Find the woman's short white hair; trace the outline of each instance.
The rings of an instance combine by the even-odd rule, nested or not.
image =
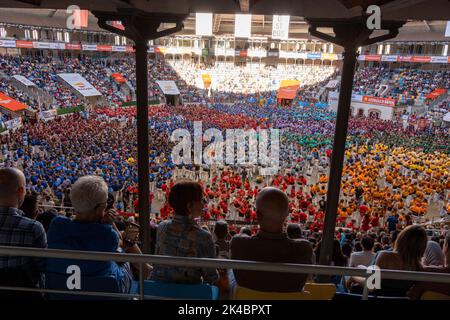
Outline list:
[[[76,212],[83,213],[88,213],[94,210],[98,205],[102,204],[106,204],[108,197],[108,187],[106,183],[102,177],[96,176],[90,175],[92,176],[84,176],[78,179],[72,186],[70,193],[70,199],[74,208]]]

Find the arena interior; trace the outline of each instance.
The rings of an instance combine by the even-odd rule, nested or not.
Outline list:
[[[327,14],[299,13],[280,0],[284,14],[278,16],[275,1],[219,1],[210,7],[200,0],[189,8],[185,2],[171,12],[173,3],[138,6],[129,1],[117,1],[117,11],[97,1],[67,9],[66,1],[0,1],[0,295],[3,300],[143,299],[268,300],[331,300],[450,299],[450,74],[448,1],[425,1],[444,6],[442,10],[423,10],[424,1],[320,1],[310,7],[319,12],[319,4],[326,3]],[[373,3],[394,22],[382,20],[391,38],[369,42],[362,13]],[[362,39],[352,39],[342,34],[340,20],[356,25]],[[367,267],[382,269],[380,285],[370,286]],[[85,261],[77,252],[88,255],[90,251],[109,253],[100,261]],[[318,23],[316,18],[329,16],[330,21]],[[11,290],[11,287],[27,287],[28,291]],[[97,296],[82,294],[86,291],[97,292]],[[49,249],[65,250],[53,255]],[[91,253],[92,260],[103,256]],[[329,269],[313,268],[325,264]]]

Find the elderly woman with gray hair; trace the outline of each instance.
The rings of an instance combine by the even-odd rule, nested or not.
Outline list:
[[[71,188],[70,197],[75,213],[75,218],[71,219],[61,216],[54,218],[50,225],[48,233],[48,247],[54,249],[112,252],[122,252],[138,254],[141,252],[134,239],[122,239],[122,235],[115,226],[112,213],[107,211],[108,187],[103,178],[96,176],[85,176],[78,179]],[[133,277],[129,263],[120,264],[112,261],[94,261],[59,259],[48,259],[47,272],[65,274],[69,265],[76,265],[80,267],[82,277],[94,277],[113,276],[117,280],[121,293],[130,293]],[[152,268],[148,265],[144,265],[144,278],[148,277]],[[139,265],[135,266],[139,270]]]

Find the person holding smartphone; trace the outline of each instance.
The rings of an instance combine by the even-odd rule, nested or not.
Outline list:
[[[117,228],[114,222],[116,215],[111,205],[111,199],[108,204],[108,187],[105,181],[100,176],[85,176],[78,179],[71,188],[70,199],[75,211],[75,219],[71,219],[60,216],[53,219],[50,225],[48,233],[48,247],[54,249],[78,250],[85,251],[121,252],[137,254],[142,253],[137,244],[138,232],[122,234]],[[76,265],[80,267],[82,277],[93,277],[112,276],[117,279],[121,293],[130,293],[131,286],[133,278],[133,274],[129,263],[119,264],[113,261],[95,261],[60,259],[47,259],[47,273],[66,274],[68,265]],[[144,277],[148,278],[152,267],[144,263],[143,268]],[[136,265],[137,270],[140,265]]]

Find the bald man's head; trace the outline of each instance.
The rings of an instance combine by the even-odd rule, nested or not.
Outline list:
[[[9,206],[20,207],[23,202],[25,195],[26,182],[24,174],[20,170],[13,168],[2,168],[0,171],[0,205],[5,206]]]
[[[287,217],[289,212],[289,203],[288,198],[285,193],[280,190],[272,187],[268,187],[261,190],[258,194],[256,201],[256,208],[258,215],[258,219],[260,223],[282,225]]]

